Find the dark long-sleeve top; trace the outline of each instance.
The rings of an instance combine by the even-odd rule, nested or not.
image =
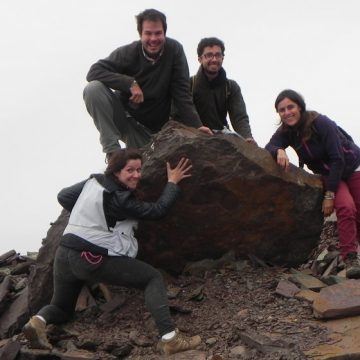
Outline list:
[[[209,81],[204,72],[201,65],[196,75],[194,76],[191,84],[194,104],[202,122],[206,126],[212,129],[221,130],[223,127],[228,125],[227,120],[227,114],[229,114],[230,121],[234,130],[244,138],[252,138],[252,135],[245,103],[239,86],[235,80],[227,79],[225,70],[221,68],[217,77]]]
[[[168,212],[180,194],[180,189],[176,184],[168,182],[161,195],[156,202],[146,202],[139,199],[134,195],[133,191],[126,189],[120,185],[111,178],[102,174],[95,174],[88,179],[61,190],[58,195],[58,201],[65,209],[71,212],[80,196],[87,182],[95,178],[96,180],[103,189],[102,194],[102,199],[99,203],[102,207],[101,211],[105,216],[106,225],[102,231],[107,231],[111,232],[117,222],[129,219],[137,220],[142,219],[155,220],[164,217]],[[61,241],[61,245],[83,251],[90,251],[100,254],[108,253],[102,248],[87,241],[87,239],[67,232],[63,237]],[[90,206],[85,198],[82,206]],[[99,221],[99,228],[102,220],[100,216]],[[97,228],[97,224],[93,224],[94,227]]]
[[[164,48],[160,58],[153,62],[148,59],[144,54],[141,41],[136,41],[130,44],[117,48],[107,58],[100,60],[92,65],[87,75],[87,81],[98,80],[118,93],[123,103],[125,108],[135,119],[153,132],[157,132],[169,119],[172,99],[181,113],[181,121],[187,125],[199,128],[202,124],[193,104],[189,87],[189,72],[188,65],[182,45],[174,39],[166,38]],[[144,93],[144,102],[135,108],[128,106],[128,100],[131,94],[129,89],[135,79]]]
[[[312,134],[309,140],[303,142],[301,133],[296,129],[285,131],[280,127],[271,138],[269,143],[265,147],[272,155],[276,159],[278,149],[285,149],[290,146],[295,150],[299,158],[313,173],[327,176],[326,186],[326,190],[336,192],[341,179],[346,179],[360,166],[360,148],[355,144],[344,136],[339,130],[335,122],[323,115],[314,112],[315,116],[312,122]]]

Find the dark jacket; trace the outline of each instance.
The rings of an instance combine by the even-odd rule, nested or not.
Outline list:
[[[117,221],[122,221],[128,219],[144,219],[153,220],[162,218],[166,215],[180,194],[180,188],[175,184],[168,182],[164,189],[162,194],[156,202],[147,202],[137,199],[134,195],[133,191],[128,190],[116,183],[113,179],[102,174],[94,174],[90,178],[95,178],[100,185],[104,188],[102,203],[107,227],[110,233]],[[97,246],[78,236],[71,234],[67,234],[62,237],[61,245],[81,251],[91,251],[98,254],[107,255],[107,250]],[[71,212],[77,201],[85,185],[89,179],[81,182],[61,190],[58,195],[58,201],[65,209]]]
[[[281,127],[275,132],[270,141],[265,147],[272,155],[276,159],[278,149],[285,149],[289,146],[295,150],[300,160],[312,171],[316,174],[320,174],[327,177],[326,186],[326,190],[336,192],[341,179],[346,180],[360,164],[360,148],[340,132],[335,122],[323,115],[312,112],[307,112],[307,117],[313,117],[311,127],[311,137],[306,141],[302,140],[302,133],[297,127],[292,129],[288,126],[285,130]]]
[[[136,120],[144,125],[153,132],[157,132],[169,119],[172,98],[181,113],[181,118],[186,125],[198,128],[202,125],[192,101],[188,83],[189,75],[188,65],[182,45],[178,42],[170,38],[166,38],[163,52],[159,59],[154,63],[144,57],[141,41],[137,41],[114,50],[106,59],[100,60],[92,65],[87,75],[87,81],[99,80],[108,87],[117,91],[117,95],[121,98],[125,108]],[[144,102],[134,109],[128,105],[131,84],[135,79],[144,93]]]
[[[239,85],[233,80],[227,79],[225,70],[221,68],[217,77],[210,81],[208,79],[204,73],[201,65],[196,75],[191,78],[190,86],[192,90],[193,100],[197,111],[203,124],[211,129],[220,130],[225,126],[228,127],[227,116],[228,113],[233,128],[236,132],[245,138],[251,138],[252,136],[245,104]]]

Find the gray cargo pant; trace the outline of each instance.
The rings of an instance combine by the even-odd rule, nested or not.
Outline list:
[[[170,332],[175,329],[169,310],[166,291],[161,273],[149,264],[136,259],[123,256],[104,256],[101,261],[95,264],[90,262],[83,256],[81,252],[61,246],[59,246],[55,255],[53,280],[54,284],[53,294],[50,305],[45,306],[36,314],[43,317],[47,323],[59,324],[68,321],[74,312],[78,296],[84,283],[102,283],[144,290],[145,304],[155,320],[160,336]]]
[[[83,95],[87,110],[93,119],[94,123],[100,134],[100,142],[103,148],[103,153],[110,153],[119,148],[119,140],[125,143],[127,147],[138,148],[142,147],[151,141],[151,131],[139,123],[126,112],[122,103],[117,95],[100,81],[95,80],[88,83],[84,90]]]

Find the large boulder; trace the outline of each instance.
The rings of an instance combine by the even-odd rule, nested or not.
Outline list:
[[[231,249],[239,256],[254,255],[275,263],[296,265],[302,263],[318,242],[323,222],[321,211],[322,187],[319,178],[293,166],[288,172],[282,171],[275,163],[268,152],[233,135],[208,136],[195,129],[184,126],[176,122],[169,122],[144,151],[143,178],[140,189],[145,195],[145,199],[152,201],[158,198],[167,180],[165,163],[168,159],[173,165],[183,156],[189,157],[193,163],[192,177],[184,180],[180,184],[184,194],[165,219],[158,221],[140,221],[137,233],[140,249],[138,257],[156,266],[175,272],[180,272],[187,261],[209,258],[219,258]],[[36,312],[40,307],[49,302],[52,294],[52,271],[55,252],[68,221],[69,213],[65,209],[51,226],[40,250],[36,264],[31,269],[29,280],[29,306],[31,314]]]
[[[186,261],[207,258],[217,258],[229,250],[234,250],[237,256],[255,255],[270,262],[295,266],[305,261],[309,253],[318,242],[323,223],[323,217],[321,212],[322,192],[322,184],[318,177],[291,165],[290,170],[286,172],[280,169],[267,151],[253,144],[247,143],[238,136],[225,134],[210,136],[175,122],[169,122],[154,138],[152,143],[146,148],[141,189],[149,201],[157,199],[167,181],[165,162],[169,160],[173,166],[183,156],[190,158],[193,164],[192,177],[184,180],[179,184],[183,190],[183,196],[176,204],[167,218],[161,221],[141,221],[137,234],[140,245],[139,257],[157,266],[179,272]]]

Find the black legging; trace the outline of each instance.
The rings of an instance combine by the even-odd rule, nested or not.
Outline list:
[[[54,293],[50,304],[43,307],[38,313],[49,323],[59,324],[68,320],[73,315],[79,293],[84,283],[90,281],[94,283],[99,283],[101,282],[109,284],[144,290],[145,302],[146,306],[153,316],[161,336],[174,330],[174,326],[167,303],[167,297],[162,276],[159,271],[150,265],[139,260],[123,256],[106,256],[97,264],[92,264],[85,258],[81,256],[81,252],[60,246],[56,253],[54,264]]]

